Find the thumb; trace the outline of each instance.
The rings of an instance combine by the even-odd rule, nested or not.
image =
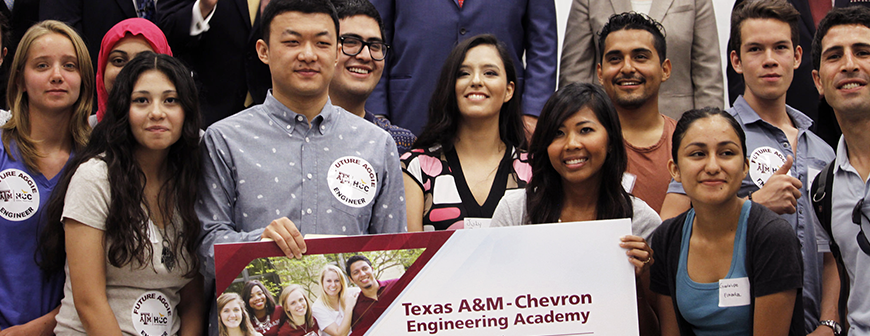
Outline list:
[[[793,158],[790,154],[789,156],[787,156],[786,162],[773,174],[775,175],[786,175],[791,168],[793,164]]]

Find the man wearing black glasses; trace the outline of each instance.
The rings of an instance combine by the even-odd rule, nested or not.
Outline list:
[[[389,46],[383,39],[383,24],[377,9],[367,0],[333,0],[340,21],[340,30],[341,52],[338,57],[334,76],[329,87],[329,95],[334,105],[339,106],[376,125],[388,132],[395,140],[399,154],[409,151],[417,136],[408,130],[392,124],[386,119],[376,117],[375,114],[384,115],[384,111],[367,111],[365,107],[366,101],[377,85],[382,75]]]
[[[870,265],[870,249],[864,229],[870,227],[870,201],[870,185],[867,181],[870,174],[870,102],[870,9],[862,6],[834,9],[821,21],[813,42],[813,79],[818,90],[825,98],[834,111],[843,134],[839,141],[836,158],[833,165],[833,180],[831,199],[831,227],[834,241],[839,247],[849,279],[850,291],[847,303],[850,328],[848,334],[854,336],[870,335]]]

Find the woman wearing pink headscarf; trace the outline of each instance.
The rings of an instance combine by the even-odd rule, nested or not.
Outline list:
[[[96,82],[98,109],[95,120],[92,116],[90,122],[92,126],[102,119],[105,112],[109,94],[114,82],[115,78],[122,68],[139,53],[146,50],[161,54],[172,56],[172,52],[165,36],[161,30],[149,20],[138,18],[131,18],[122,21],[111,28],[103,38],[98,59],[98,66],[96,76]]]

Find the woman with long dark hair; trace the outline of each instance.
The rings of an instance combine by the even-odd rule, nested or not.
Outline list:
[[[525,190],[510,191],[504,196],[494,214],[491,227],[626,218],[631,218],[633,235],[622,237],[621,247],[628,249],[629,261],[634,267],[638,285],[639,323],[644,334],[653,333],[655,320],[643,289],[649,274],[648,267],[653,260],[652,251],[645,240],[661,222],[657,213],[643,201],[626,192],[621,183],[623,173],[627,166],[627,158],[617,113],[606,93],[597,85],[585,83],[574,83],[557,91],[545,104],[532,138],[529,152],[533,175]]]
[[[706,108],[686,112],[677,123],[673,137],[672,159],[668,165],[673,178],[682,185],[694,208],[663,223],[653,234],[652,243],[658,261],[651,268],[650,289],[659,294],[657,306],[662,335],[805,335],[801,291],[803,281],[801,247],[790,224],[766,207],[736,196],[743,180],[749,171],[744,132],[740,124],[732,115],[717,108]]]
[[[617,113],[603,90],[593,84],[575,83],[560,89],[546,103],[533,136],[529,152],[532,171],[532,179],[523,191],[514,191],[506,194],[493,218],[492,226],[510,226],[514,225],[622,218],[632,218],[633,233],[637,236],[648,237],[661,221],[657,214],[644,202],[626,192],[621,183],[627,160]]]
[[[193,335],[201,332],[203,325],[202,279],[198,272],[196,253],[200,224],[194,210],[200,174],[199,148],[199,114],[196,88],[188,70],[177,60],[169,56],[143,52],[123,68],[115,82],[109,98],[107,113],[94,130],[88,146],[71,163],[48,207],[48,226],[41,241],[45,270],[67,269],[65,293],[57,319],[56,334],[114,334],[137,335],[146,334]]]
[[[63,271],[58,269],[43,272],[34,261],[34,255],[38,249],[37,234],[45,225],[46,206],[71,158],[86,145],[90,131],[87,118],[92,108],[94,84],[91,63],[86,45],[73,29],[58,21],[43,21],[30,28],[22,38],[11,64],[6,98],[11,118],[0,129],[2,141],[0,149],[0,247],[0,328],[4,332],[26,334],[50,334],[55,325],[55,319],[63,292]]]
[[[515,93],[518,80],[513,61],[505,46],[492,35],[477,35],[461,42],[454,48],[442,68],[438,84],[430,102],[428,122],[410,151],[402,155],[409,231],[421,231],[425,225],[436,229],[461,228],[465,217],[477,217],[490,218],[496,206],[506,190],[524,187],[530,176],[530,170],[525,158],[525,131],[520,108],[520,95]]]
[[[241,297],[255,330],[265,336],[273,336],[277,334],[282,315],[282,307],[276,304],[275,300],[270,291],[259,280],[249,280],[244,286]]]

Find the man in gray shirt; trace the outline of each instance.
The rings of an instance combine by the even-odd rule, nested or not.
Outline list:
[[[832,241],[838,245],[846,272],[850,289],[847,306],[848,335],[859,336],[870,335],[870,251],[865,229],[870,229],[870,182],[867,182],[870,175],[870,102],[870,56],[870,10],[864,5],[833,9],[820,23],[813,42],[813,76],[816,88],[832,108],[842,131],[833,165],[833,180],[831,200],[831,219]],[[831,328],[839,329],[839,325]]]
[[[206,131],[202,141],[206,149],[203,159],[203,179],[197,211],[203,226],[204,240],[200,249],[206,280],[214,278],[213,246],[217,243],[274,240],[288,256],[299,256],[306,251],[302,233],[350,235],[406,232],[403,182],[395,143],[389,135],[376,126],[331,104],[328,98],[328,86],[333,76],[338,50],[338,21],[334,7],[328,0],[272,0],[264,12],[264,38],[258,41],[257,49],[260,60],[270,66],[273,88],[263,104],[249,108],[214,124]]]

